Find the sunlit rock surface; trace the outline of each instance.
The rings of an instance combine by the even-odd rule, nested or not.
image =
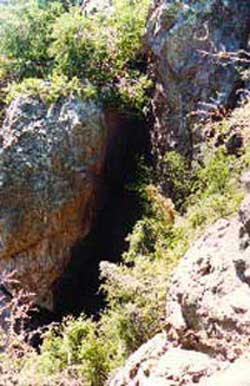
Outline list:
[[[0,271],[15,271],[21,287],[37,294],[37,303],[52,307],[49,294],[54,281],[59,278],[70,258],[71,248],[79,238],[83,238],[89,232],[96,209],[96,195],[98,190],[99,178],[103,167],[107,143],[108,132],[102,108],[93,102],[84,102],[74,98],[61,100],[50,107],[37,98],[26,98],[20,97],[11,103],[6,113],[6,118],[0,132],[1,145],[0,166]]]
[[[213,113],[218,107],[222,112],[223,106],[233,105],[237,96],[235,91],[242,87],[239,74],[236,70],[234,63],[229,60],[225,52],[235,53],[240,50],[247,49],[250,30],[250,11],[249,2],[245,0],[189,0],[177,2],[170,0],[158,0],[153,2],[145,39],[146,45],[151,54],[156,80],[156,86],[153,104],[153,112],[155,121],[152,133],[152,140],[154,149],[158,156],[164,155],[166,151],[175,149],[189,155],[204,140],[202,130],[194,130],[194,122],[201,118],[207,117],[207,113]],[[217,53],[223,53],[218,58]]]
[[[248,370],[250,363],[250,350],[249,346],[250,322],[250,197],[248,193],[242,203],[238,217],[231,220],[221,219],[211,226],[199,240],[193,244],[174,272],[167,291],[166,324],[166,333],[157,336],[143,346],[129,358],[124,368],[119,371],[109,382],[109,386],[167,386],[194,385],[211,386],[234,385],[245,386],[250,385],[250,374]],[[249,182],[246,173],[244,178],[247,187]]]

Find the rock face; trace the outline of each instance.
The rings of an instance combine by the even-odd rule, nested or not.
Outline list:
[[[250,9],[248,1],[244,0],[189,0],[178,2],[171,0],[155,0],[148,24],[146,38],[146,45],[152,54],[152,58],[155,69],[156,83],[156,88],[153,105],[153,110],[155,121],[154,128],[152,132],[152,141],[156,152],[159,157],[170,149],[176,149],[185,154],[191,154],[195,146],[202,141],[201,132],[192,130],[198,114],[191,114],[200,110],[213,110],[214,106],[220,106],[230,105],[234,98],[236,89],[240,87],[239,78],[234,66],[223,59],[219,60],[214,54],[225,51],[236,52],[241,49],[246,49],[250,32]]]
[[[241,207],[239,219],[234,221],[220,220],[207,231],[206,235],[195,244],[185,256],[173,277],[168,291],[169,297],[167,308],[167,324],[169,331],[169,337],[176,339],[185,347],[207,352],[213,355],[219,355],[228,360],[234,360],[242,353],[248,349],[250,328],[250,311],[249,307],[250,297],[250,234],[248,229],[250,201],[247,197]]]
[[[51,107],[46,106],[40,99],[19,97],[10,106],[6,114],[6,118],[0,133],[1,142],[0,169],[0,272],[16,270],[16,276],[22,287],[37,294],[37,302],[41,304],[45,303],[47,307],[51,306],[48,294],[54,282],[61,274],[70,258],[71,247],[79,238],[83,238],[90,230],[96,208],[96,197],[98,192],[99,178],[102,171],[109,134],[102,109],[93,102],[83,102],[74,98],[61,100]]]
[[[110,382],[109,386],[144,386],[148,385],[167,386],[191,385],[198,384],[203,386],[246,385],[250,385],[250,375],[249,371],[250,357],[249,339],[250,333],[250,217],[250,194],[247,194],[241,206],[238,218],[229,221],[222,219],[208,229],[205,235],[192,246],[174,272],[167,292],[168,296],[166,311],[166,334],[154,339],[146,344],[130,357],[126,365]],[[246,184],[248,187],[249,180],[246,175]]]
[[[223,371],[216,373],[206,381],[201,383],[201,386],[237,386],[250,386],[249,365],[249,358],[244,358],[238,360]]]

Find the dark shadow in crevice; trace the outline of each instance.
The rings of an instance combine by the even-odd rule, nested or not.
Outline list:
[[[136,117],[115,115],[111,115],[111,119],[116,131],[109,143],[103,180],[100,193],[99,206],[94,227],[88,236],[72,249],[72,259],[63,276],[57,284],[55,291],[55,319],[59,320],[64,316],[69,314],[78,315],[83,312],[88,315],[97,316],[99,312],[105,305],[104,299],[99,290],[100,283],[99,274],[99,267],[100,261],[105,260],[116,262],[120,261],[122,253],[127,249],[128,245],[125,239],[135,223],[141,215],[139,199],[136,193],[125,188],[129,183],[134,182],[137,160],[139,155],[149,156],[149,136],[146,123]]]

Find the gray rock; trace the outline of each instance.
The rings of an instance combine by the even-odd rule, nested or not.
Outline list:
[[[184,347],[207,352],[214,355],[220,354],[225,359],[234,359],[240,356],[248,345],[250,329],[250,250],[249,241],[243,248],[241,242],[242,228],[250,219],[250,201],[243,201],[240,211],[239,219],[231,220],[220,220],[208,229],[205,235],[190,248],[173,275],[168,291],[167,318],[167,324],[169,328],[169,337],[178,342]],[[185,322],[180,326],[175,322],[181,318]],[[250,237],[248,233],[248,242]]]
[[[224,367],[223,363],[219,362],[203,353],[171,347],[166,341],[166,337],[162,334],[157,336],[142,346],[138,351],[131,355],[124,368],[119,372],[109,381],[108,386],[172,386],[197,384],[201,378],[211,375],[216,371]]]
[[[21,287],[35,293],[39,304],[45,303],[49,308],[49,293],[53,284],[63,271],[71,256],[71,248],[79,238],[83,238],[89,232],[95,212],[98,178],[102,171],[106,151],[108,130],[106,126],[102,109],[93,102],[83,102],[75,98],[61,100],[50,108],[37,98],[27,98],[19,97],[8,108],[3,126],[0,131],[1,146],[0,155],[0,271],[15,271]]]
[[[193,244],[174,272],[169,285],[166,312],[166,335],[159,335],[144,345],[128,359],[125,366],[109,381],[108,386],[177,386],[184,385],[193,386],[197,384],[204,386],[250,386],[249,365],[250,307],[250,248],[248,243],[243,247],[241,241],[242,229],[250,219],[250,202],[247,197],[242,204],[239,218],[228,220],[221,219],[209,228],[203,237]],[[247,232],[245,236],[250,240],[250,236]]]
[[[113,377],[108,381],[107,385],[110,386],[135,386],[140,385],[148,379],[151,373],[151,369],[156,366],[160,358],[166,351],[166,338],[165,334],[158,334],[152,339],[148,342],[140,347],[140,349],[130,356],[124,367]]]
[[[250,32],[250,9],[248,0],[189,0],[177,2],[172,0],[155,0],[147,28],[146,44],[152,55],[156,78],[156,89],[153,106],[155,121],[152,137],[154,147],[159,156],[163,154],[170,149],[176,149],[184,154],[191,153],[197,145],[203,141],[203,134],[201,130],[194,130],[194,124],[200,117],[204,118],[215,109],[232,104],[239,79],[239,75],[236,71],[234,65],[228,63],[228,60],[219,60],[214,54],[221,52],[236,52],[241,49],[247,49],[248,40]],[[196,111],[201,111],[197,116]]]
[[[241,232],[241,236],[247,239],[245,240],[248,241],[249,241],[250,229],[250,194],[248,194],[243,201],[239,212],[239,217],[242,224]]]
[[[244,358],[245,359],[240,359],[233,364],[232,364],[225,370],[221,372],[215,374],[211,377],[209,377],[206,381],[201,383],[201,386],[250,386],[250,374],[249,369],[250,359]]]
[[[246,173],[245,171],[241,177],[241,181],[243,184],[245,188],[246,192],[250,193],[250,170],[247,170]]]

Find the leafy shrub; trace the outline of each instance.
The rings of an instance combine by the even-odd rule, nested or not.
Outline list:
[[[9,86],[6,101],[9,102],[14,99],[19,95],[26,96],[38,96],[45,102],[49,104],[56,102],[59,98],[63,97],[72,96],[76,96],[86,99],[84,100],[96,98],[96,89],[89,82],[84,85],[80,83],[79,79],[75,77],[70,80],[64,75],[57,75],[56,73],[49,77],[48,81],[36,78],[26,78],[23,82],[19,83],[14,83]]]
[[[52,65],[51,60],[48,54],[48,48],[51,42],[52,25],[56,18],[63,12],[63,8],[60,2],[51,2],[45,7],[39,6],[38,2],[34,0],[22,0],[10,5],[1,7],[0,26],[0,53],[9,60],[12,70],[14,70],[18,78],[27,77],[43,77],[48,73]]]
[[[87,16],[83,14],[80,8],[71,8],[70,12],[66,13],[59,17],[54,25],[53,32],[53,43],[50,48],[50,54],[55,60],[57,69],[70,77],[77,76],[82,79],[86,78],[98,87],[100,87],[100,94],[107,98],[109,102],[118,98],[126,104],[130,104],[140,109],[145,103],[145,91],[151,84],[146,76],[136,69],[136,63],[144,60],[143,56],[141,38],[144,31],[149,2],[148,0],[138,0],[132,2],[128,0],[115,0],[113,6],[113,10],[108,14],[104,14],[100,11],[91,16]]]
[[[67,319],[57,327],[55,327],[45,334],[45,339],[39,359],[38,364],[38,371],[44,374],[54,374],[59,373],[66,368],[72,368],[79,378],[82,377],[84,386],[98,386],[103,385],[109,370],[107,355],[108,351],[107,345],[103,339],[101,331],[99,334],[97,326],[93,321],[82,316],[76,320],[71,318]]]
[[[191,169],[190,161],[180,154],[174,151],[171,151],[166,153],[166,154],[163,158],[159,163],[158,168],[158,172],[156,178],[158,183],[162,186],[164,191],[174,202],[177,209],[184,209],[189,196],[190,196],[192,190],[193,176]]]
[[[63,13],[56,21],[53,26],[53,33],[52,31],[53,42],[50,48],[50,55],[54,58],[57,69],[61,72],[70,77],[77,76],[81,78],[86,78],[98,80],[103,77],[101,80],[107,80],[107,76],[109,73],[108,69],[104,70],[108,64],[107,61],[107,57],[108,53],[105,39],[106,37],[104,32],[100,25],[91,18],[86,16],[82,13],[81,9],[76,7],[77,8],[71,8],[69,12]]]
[[[106,333],[110,340],[115,336],[116,344],[120,349],[120,361],[123,361],[142,344],[152,337],[158,332],[162,331],[164,324],[164,315],[166,291],[166,281],[170,271],[170,267],[165,260],[158,261],[146,256],[140,256],[135,264],[131,266],[124,264],[118,266],[114,264],[103,262],[101,266],[102,277],[105,281],[102,287],[106,295],[109,305],[102,318]]]
[[[200,196],[209,196],[213,194],[218,193],[225,194],[230,187],[232,181],[235,176],[239,175],[240,169],[240,162],[237,162],[237,158],[234,156],[230,156],[226,154],[223,148],[219,148],[212,157],[210,156],[205,167],[201,168],[197,173],[197,186],[198,190],[197,194]]]
[[[195,183],[193,189],[195,193],[193,195],[190,199],[193,204],[188,210],[189,219],[193,227],[195,228],[204,224],[211,223],[221,217],[226,217],[236,212],[243,197],[242,191],[241,191],[237,182],[242,171],[246,166],[245,162],[246,158],[244,157],[238,158],[234,156],[230,156],[226,154],[223,147],[218,149],[212,157],[210,156],[205,166],[197,171]]]
[[[151,184],[145,184],[144,175],[139,179],[144,187],[138,187],[138,191],[144,190],[144,196],[147,203],[143,217],[135,226],[129,238],[129,248],[119,265],[103,262],[101,266],[102,290],[106,294],[107,305],[97,322],[83,316],[77,319],[69,318],[59,325],[53,327],[46,333],[40,354],[33,352],[26,354],[18,360],[14,359],[15,369],[13,369],[8,355],[2,358],[2,366],[8,367],[15,375],[11,375],[12,379],[18,379],[18,385],[28,385],[23,380],[32,379],[31,385],[70,385],[73,379],[76,385],[93,386],[103,386],[112,371],[123,364],[127,357],[142,344],[164,328],[165,301],[168,278],[173,268],[186,251],[193,239],[200,235],[204,227],[221,216],[231,216],[239,204],[242,194],[237,181],[242,169],[249,165],[249,152],[239,158],[227,156],[222,148],[208,157],[205,164],[195,171],[195,176],[188,202],[186,213],[181,216],[173,207],[172,201],[162,196],[158,189]]]
[[[123,107],[128,106],[142,113],[148,99],[147,94],[151,84],[145,72],[146,64],[142,47],[142,36],[145,26],[148,10],[149,0],[115,0],[111,11],[105,13],[101,10],[91,15],[85,15],[80,6],[68,5],[65,9],[60,2],[52,1],[46,5],[36,0],[31,0],[27,2],[23,0],[12,7],[3,7],[3,13],[0,19],[0,56],[5,59],[5,65],[0,65],[0,72],[4,74],[12,72],[16,76],[17,85],[12,87],[17,91],[29,93],[41,91],[43,95],[43,87],[38,87],[40,80],[51,81],[54,73],[67,78],[74,92],[75,81],[70,83],[73,79],[77,78],[85,91],[87,83],[92,85],[92,91],[96,90],[100,98],[107,102]],[[8,98],[8,102],[15,96],[16,92],[11,92]],[[25,82],[19,88],[19,82]],[[82,97],[87,94],[83,90]],[[96,92],[92,95],[96,97]]]

